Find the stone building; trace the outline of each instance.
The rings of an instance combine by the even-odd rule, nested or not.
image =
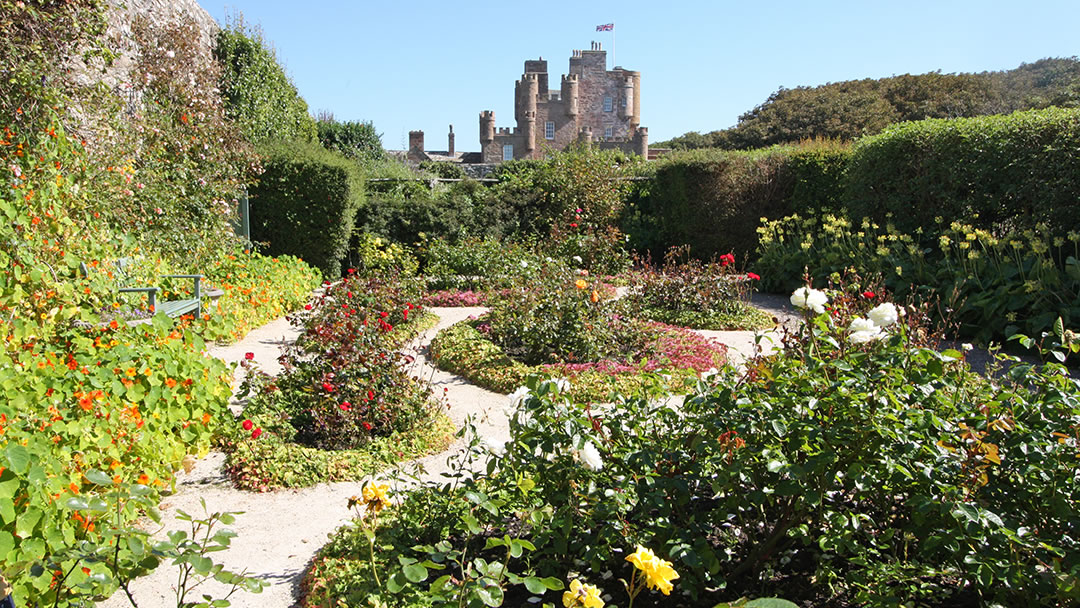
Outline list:
[[[593,42],[589,51],[575,50],[569,60],[569,72],[561,77],[558,90],[550,90],[547,60],[525,60],[523,77],[515,83],[515,118],[517,126],[513,128],[496,128],[494,111],[483,111],[480,115],[480,132],[481,154],[484,163],[496,163],[511,159],[542,158],[547,151],[563,149],[574,141],[604,149],[619,149],[648,158],[648,128],[640,126],[641,118],[640,95],[641,73],[618,67],[607,71],[606,54],[599,43]]]

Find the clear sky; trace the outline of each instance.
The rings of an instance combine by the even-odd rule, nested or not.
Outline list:
[[[591,41],[601,42],[610,62],[642,73],[642,122],[654,143],[690,131],[706,132],[733,126],[740,115],[764,101],[774,90],[853,79],[935,71],[946,73],[1004,70],[1042,58],[1080,56],[1080,0],[912,0],[690,1],[670,0],[589,2],[451,1],[414,0],[407,2],[259,0],[198,0],[220,22],[239,11],[248,24],[259,25],[312,111],[329,110],[340,120],[372,120],[388,149],[404,149],[409,130],[424,130],[428,150],[445,150],[447,127],[453,123],[458,151],[479,151],[479,111],[494,110],[498,127],[513,127],[513,84],[522,74],[525,59],[547,58],[551,81],[556,87],[574,49],[589,49]],[[597,24],[615,23],[614,33],[595,32]]]

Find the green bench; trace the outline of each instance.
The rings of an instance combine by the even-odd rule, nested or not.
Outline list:
[[[202,286],[203,274],[172,274],[160,276],[163,278],[188,279],[193,280],[193,295],[187,299],[158,301],[159,287],[118,287],[118,293],[147,293],[150,310],[164,313],[172,319],[190,313],[197,317],[202,316],[202,300],[204,296],[214,300],[223,295],[223,290],[217,289],[210,289],[204,292]],[[131,263],[130,258],[120,258],[116,264],[119,283],[128,277],[127,268]],[[80,263],[80,271],[84,277],[88,276],[89,270],[85,263]]]

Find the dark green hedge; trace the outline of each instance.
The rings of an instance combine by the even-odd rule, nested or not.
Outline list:
[[[639,251],[649,250],[655,259],[669,247],[688,244],[693,256],[706,259],[733,251],[739,256],[753,254],[757,244],[756,230],[762,217],[773,219],[811,207],[838,207],[841,203],[842,181],[848,153],[848,147],[830,142],[815,142],[797,146],[774,147],[750,152],[699,150],[673,154],[653,164],[646,176],[652,178],[633,196],[623,220],[623,230],[631,235],[631,244]]]
[[[258,183],[250,191],[252,241],[268,243],[268,255],[290,254],[300,257],[321,270],[327,279],[341,276],[341,264],[347,251],[356,213],[363,202],[364,194],[363,179],[357,164],[337,153],[328,151],[316,144],[289,143],[263,149],[265,170]]]
[[[859,140],[854,146],[848,171],[846,194],[852,215],[880,218],[891,211],[896,227],[905,232],[928,226],[936,217],[967,222],[986,229],[1030,228],[1043,221],[1057,235],[1075,228],[1080,217],[1080,110],[1052,108],[1004,115],[950,120],[928,120],[898,124],[877,135]]]

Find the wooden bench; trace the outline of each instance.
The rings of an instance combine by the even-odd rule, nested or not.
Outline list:
[[[202,300],[204,296],[215,300],[223,295],[223,290],[217,289],[209,289],[204,294],[201,283],[204,275],[198,274],[172,274],[160,276],[164,278],[187,279],[193,280],[193,292],[192,297],[187,299],[158,301],[159,287],[118,287],[118,293],[144,293],[148,295],[149,307],[153,312],[162,312],[172,318],[190,313],[199,318],[202,314]],[[126,268],[133,262],[128,258],[120,258],[116,263],[120,283],[128,276]],[[85,263],[80,263],[80,271],[84,277],[88,276],[89,270]]]

